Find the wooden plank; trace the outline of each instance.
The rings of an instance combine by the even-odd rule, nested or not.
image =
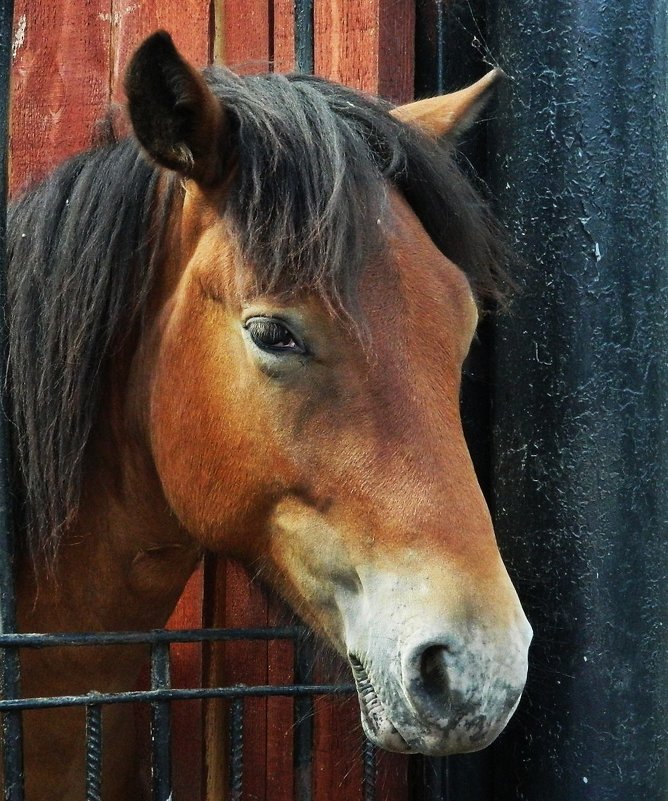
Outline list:
[[[185,57],[197,66],[205,66],[209,59],[209,2],[201,0],[112,0],[108,18],[111,30],[110,92],[113,105],[111,110],[116,136],[129,134],[129,127],[124,111],[125,98],[123,88],[124,71],[132,53],[145,37],[158,29],[165,29],[171,34],[177,47]],[[203,750],[204,712],[202,701],[172,704],[173,783],[176,797],[199,799],[203,792],[204,758]],[[168,624],[168,628],[198,628],[202,627],[204,585],[203,566],[199,567],[189,582]],[[203,680],[202,646],[198,645],[173,645],[171,649],[173,687],[200,687]],[[184,17],[189,23],[183,24]]]
[[[235,562],[219,559],[212,567],[207,585],[207,625],[232,628],[267,626],[268,600],[258,586],[251,583],[245,571]],[[206,684],[213,686],[231,686],[236,684],[263,685],[268,683],[267,643],[263,641],[238,641],[218,644],[212,647],[206,667]],[[265,801],[267,749],[267,698],[249,698],[244,703],[244,797]],[[207,748],[206,761],[208,798],[217,800],[227,785],[226,735],[227,703],[215,701],[207,705]]]
[[[275,71],[284,73],[295,71],[295,34],[294,11],[294,0],[274,0],[273,5],[273,67]]]
[[[378,94],[394,102],[405,102],[413,98],[414,66],[413,62],[415,19],[413,0],[321,0],[315,5],[315,70],[317,74],[373,94]],[[326,801],[336,797],[354,801],[362,797],[361,729],[357,699],[322,699],[316,701],[316,732],[315,801]],[[386,801],[404,801],[408,796],[408,758],[399,756],[379,755],[377,784],[379,797]]]
[[[206,791],[205,798],[211,801],[226,798],[227,776],[227,705],[220,699],[212,699],[205,702],[204,766]],[[208,553],[205,557],[203,621],[206,628],[226,624],[225,608],[226,588],[226,566],[225,561]],[[214,642],[204,645],[204,686],[223,686],[225,681],[223,644]]]
[[[216,59],[228,66],[239,74],[255,74],[267,72],[273,59],[273,10],[270,0],[226,0],[220,6],[220,10],[216,17],[215,43],[214,48]]]
[[[294,801],[293,790],[294,780],[293,757],[294,703],[292,698],[267,698],[266,801]],[[277,640],[268,643],[267,654],[267,673],[268,683],[288,685],[294,683],[294,646],[292,642]],[[287,625],[293,622],[293,615],[281,602],[274,598],[269,598],[267,623],[271,626]]]
[[[387,752],[377,751],[377,759],[376,798],[383,801],[406,801],[410,798],[409,777],[409,757],[405,755],[394,754]]]
[[[203,705],[200,700],[172,704],[172,736],[174,793],[176,798],[200,799],[202,791],[203,764],[202,745],[203,719]],[[173,644],[171,648],[171,670],[172,686],[182,688],[196,688],[202,686],[203,678],[202,645],[198,644]],[[203,566],[201,563],[188,583],[167,625],[171,629],[183,629],[200,628],[202,624],[203,594]]]
[[[415,14],[413,0],[343,0],[322,0],[315,5],[314,25],[315,29],[315,73],[372,94],[378,94],[394,102],[405,102],[413,97],[413,65]]]
[[[356,698],[320,697],[315,702],[314,769],[314,801],[329,801],[334,798],[344,798],[348,801],[362,801],[362,790],[363,765],[361,757],[362,736],[358,704]]]
[[[104,15],[109,5],[108,0],[63,0],[57,3],[39,3],[34,0],[16,0],[14,20],[10,153],[10,191],[15,194],[45,176],[56,163],[90,146],[94,142],[96,123],[104,117],[109,97],[109,66],[110,26]]]
[[[413,0],[398,0],[391,2],[387,0],[379,0],[378,69],[377,94],[396,103],[402,103],[412,100],[414,96],[415,1]]]
[[[113,60],[111,68],[112,101],[121,103],[125,101],[122,86],[125,69],[133,50],[149,35],[159,29],[167,30],[171,34],[176,46],[184,57],[197,67],[204,67],[209,63],[211,50],[210,31],[210,0],[125,0],[112,0],[112,9],[109,15],[111,29]]]

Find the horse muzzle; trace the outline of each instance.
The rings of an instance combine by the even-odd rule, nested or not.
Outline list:
[[[489,745],[501,732],[517,707],[526,680],[528,648],[533,633],[518,604],[509,624],[502,627],[468,617],[448,625],[442,620],[436,623],[408,605],[393,608],[385,602],[374,615],[368,602],[363,604],[364,612],[351,619],[346,613],[346,646],[358,693],[363,727],[368,739],[386,750],[408,753],[415,752],[435,756],[476,751]]]

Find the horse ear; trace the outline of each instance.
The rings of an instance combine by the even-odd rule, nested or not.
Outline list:
[[[391,113],[401,121],[418,126],[426,133],[435,138],[447,135],[455,137],[468,129],[475,121],[482,108],[486,105],[499,81],[505,77],[505,73],[497,67],[472,85],[459,91],[438,97],[420,100],[394,108]]]
[[[136,137],[151,157],[159,164],[204,184],[211,183],[220,177],[222,144],[225,132],[225,115],[220,102],[213,94],[200,74],[180,56],[169,34],[163,31],[158,31],[145,40],[132,57],[125,75],[125,88],[131,121]]]

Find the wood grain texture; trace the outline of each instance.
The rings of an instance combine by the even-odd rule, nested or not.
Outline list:
[[[414,95],[415,6],[414,0],[379,0],[378,71],[377,94],[396,103],[402,103],[412,100]]]
[[[203,765],[202,743],[203,725],[203,701],[195,700],[172,705],[172,729],[173,775],[175,798],[200,799],[202,789]],[[203,593],[204,586],[203,567],[201,563],[188,583],[167,625],[171,629],[196,629],[202,627]],[[195,688],[203,686],[202,644],[173,644],[171,650],[172,686],[182,688]]]
[[[221,62],[240,74],[255,74],[267,72],[273,59],[273,8],[269,0],[225,0],[216,19],[215,43],[215,51]]]
[[[295,70],[295,43],[294,0],[273,0],[273,67],[276,72],[291,72]]]
[[[358,703],[356,698],[320,697],[315,702],[314,769],[314,801],[329,801],[334,798],[344,798],[348,801],[362,801],[363,793],[362,733]]]
[[[409,756],[378,751],[377,758],[376,796],[379,801],[406,801],[411,798],[409,784]]]
[[[322,0],[315,5],[314,23],[315,31],[315,73],[371,94],[378,94],[394,102],[405,102],[413,97],[413,65],[415,14],[412,0]]]
[[[267,698],[266,801],[293,801],[294,772],[293,761],[294,700],[288,697]],[[281,685],[292,684],[294,680],[294,647],[292,641],[277,640],[267,643],[267,679],[269,684]],[[278,600],[270,597],[267,612],[267,624],[271,626],[279,626],[293,623],[293,614]]]
[[[218,607],[223,614],[220,624],[229,627],[244,627],[266,626],[268,619],[268,600],[258,586],[251,583],[247,573],[235,562],[225,561],[224,566],[225,571],[224,594]],[[267,698],[248,698],[244,704],[244,797],[260,801],[266,800],[267,725]],[[225,687],[236,684],[263,685],[268,683],[267,641],[238,641],[224,643],[222,649],[222,663],[219,674]]]
[[[124,72],[132,53],[147,36],[159,29],[164,29],[170,33],[176,46],[184,57],[197,67],[205,67],[210,61],[210,22],[211,4],[208,0],[127,0],[112,0],[112,10],[109,15],[110,20],[113,58],[110,77],[112,101],[124,103],[123,80]]]
[[[56,3],[39,3],[34,0],[17,0],[14,20],[10,150],[10,191],[14,194],[45,176],[58,162],[90,146],[95,139],[96,123],[105,116],[109,96],[110,42],[110,26],[104,15],[108,10],[109,0],[66,0]]]

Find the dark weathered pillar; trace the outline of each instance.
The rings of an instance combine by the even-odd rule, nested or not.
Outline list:
[[[493,127],[493,186],[501,215],[524,262],[516,268],[522,288],[511,313],[499,322],[495,347],[494,450],[494,497],[498,535],[535,630],[530,682],[516,723],[496,748],[495,801],[627,801],[631,799],[662,801],[668,797],[668,239],[667,0],[496,0],[487,6],[491,48],[509,76]]]
[[[13,34],[13,0],[1,0],[0,5],[0,633],[14,632],[16,624],[16,607],[14,594],[13,557],[12,504],[10,486],[10,449],[4,379],[6,371],[8,344],[5,308],[7,293],[6,266],[6,200],[8,181],[10,71]],[[10,801],[23,801],[22,734],[20,713],[13,712],[4,715],[2,721],[2,750],[4,798]],[[20,693],[18,651],[14,648],[5,648],[0,655],[0,692],[3,698],[17,697]]]

